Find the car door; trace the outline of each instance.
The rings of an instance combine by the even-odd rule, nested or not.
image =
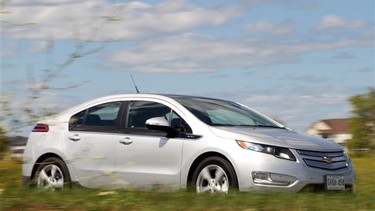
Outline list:
[[[155,117],[163,117],[170,121],[177,115],[167,106],[160,103],[148,101],[129,101],[123,124],[123,129],[119,135],[121,140],[117,143],[116,150],[116,168],[123,181],[131,187],[137,187],[137,188],[157,186],[161,188],[178,188],[180,181],[180,173],[183,142],[183,138],[166,138],[165,132],[149,130],[145,126],[145,120]]]
[[[119,121],[118,119],[122,102],[110,102],[97,105],[77,113],[70,118],[69,129],[66,138],[68,152],[71,159],[69,163],[74,174],[77,178],[80,184],[87,187],[99,188],[115,186],[117,179],[115,175],[115,148],[118,141],[118,137],[117,134]]]

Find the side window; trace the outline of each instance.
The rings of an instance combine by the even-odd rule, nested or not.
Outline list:
[[[145,123],[148,119],[156,117],[162,117],[166,119],[171,127],[180,132],[192,133],[192,131],[188,124],[176,113],[172,109],[165,105],[159,103],[147,101],[133,101],[129,102],[128,111],[128,117],[126,121],[126,128],[131,129],[141,129],[151,131],[146,128]]]
[[[149,119],[155,117],[163,117],[167,120],[171,119],[170,118],[171,113],[171,109],[168,107],[162,104],[154,102],[146,101],[133,101],[129,103],[128,112],[128,116],[126,126],[127,128],[131,128],[146,129],[145,122]]]
[[[74,127],[78,126],[78,127],[83,125],[85,115],[86,111],[87,110],[84,110],[80,112],[71,117],[69,123],[69,127],[70,129]]]
[[[169,119],[170,125],[171,127],[179,132],[188,133],[192,133],[192,129],[190,127],[178,114],[173,111],[171,117],[170,121]]]
[[[100,126],[115,126],[115,125],[119,110],[120,110],[121,102],[110,102],[112,103],[107,103],[95,106],[88,109],[84,123],[85,125]]]
[[[121,102],[109,102],[111,103],[106,103],[95,106],[82,111],[74,115],[70,118],[69,125],[69,130],[81,130],[96,131],[98,127],[113,128],[116,124],[116,122],[121,105]]]

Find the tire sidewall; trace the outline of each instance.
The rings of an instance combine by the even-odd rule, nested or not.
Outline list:
[[[67,167],[64,162],[60,159],[55,157],[51,157],[42,161],[38,167],[35,174],[33,178],[32,184],[34,184],[31,186],[37,187],[38,179],[39,175],[43,168],[44,168],[49,165],[56,165],[61,171],[63,175],[64,183],[63,189],[64,188],[70,188],[71,186],[71,181],[69,172]]]
[[[205,158],[202,162],[201,161],[197,167],[194,171],[190,187],[192,191],[196,192],[196,185],[198,177],[201,171],[206,167],[210,165],[216,165],[222,168],[225,172],[228,178],[229,182],[229,188],[228,192],[232,192],[236,190],[238,190],[238,184],[236,174],[233,167],[232,166],[226,159],[220,157],[214,156],[215,157],[211,157]]]

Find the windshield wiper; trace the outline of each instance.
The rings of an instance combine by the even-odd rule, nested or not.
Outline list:
[[[266,125],[258,124],[256,125],[252,125],[255,127],[271,128],[286,129],[286,127],[282,127],[273,125]]]

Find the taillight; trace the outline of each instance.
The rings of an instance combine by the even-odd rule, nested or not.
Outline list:
[[[49,130],[49,126],[45,124],[38,124],[33,128],[32,132],[48,132]]]

